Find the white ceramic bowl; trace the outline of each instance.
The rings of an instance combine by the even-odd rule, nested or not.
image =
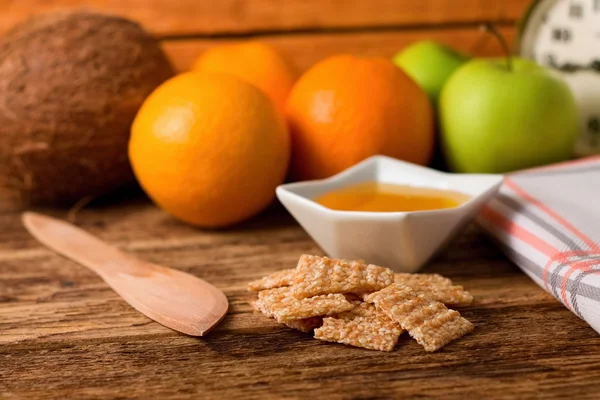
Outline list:
[[[300,224],[330,257],[348,259],[363,259],[370,263],[389,267],[397,271],[414,272],[418,270],[453,238],[458,231],[474,218],[478,212],[497,192],[503,180],[503,175],[467,174],[456,174],[446,173],[383,156],[374,156],[328,179],[293,183],[281,185],[277,188],[277,197]],[[372,212],[331,210],[311,200],[327,192],[354,184],[370,181],[457,191],[469,195],[471,199],[455,208],[413,212]]]

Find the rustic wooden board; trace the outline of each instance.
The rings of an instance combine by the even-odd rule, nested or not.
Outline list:
[[[314,243],[283,210],[277,207],[239,227],[224,231],[203,231],[180,224],[141,199],[92,207],[78,215],[79,224],[109,242],[150,261],[175,267],[206,279],[224,290],[231,302],[230,314],[210,336],[203,338],[188,337],[158,325],[132,309],[91,272],[44,249],[23,230],[18,214],[0,214],[0,398],[64,399],[69,398],[307,398],[396,398],[438,396],[444,398],[595,398],[600,377],[600,338],[593,330],[528,279],[497,250],[476,227],[471,227],[425,270],[442,273],[471,290],[477,301],[462,313],[477,326],[474,332],[437,353],[427,354],[414,342],[404,337],[393,353],[382,353],[319,342],[301,333],[284,328],[252,312],[248,302],[254,296],[245,290],[246,282],[278,269],[293,266],[300,253],[320,253]],[[51,211],[57,217],[65,212]]]
[[[260,40],[271,44],[283,52],[302,72],[318,61],[335,54],[347,53],[361,55],[369,55],[390,57],[407,45],[415,41],[426,39],[435,40],[449,45],[458,50],[479,56],[497,56],[502,54],[502,50],[495,38],[475,27],[444,29],[421,29],[415,30],[314,34],[274,35],[266,35],[260,36]],[[163,47],[178,71],[184,71],[189,69],[198,55],[203,51],[211,46],[247,39],[215,39],[211,40],[195,39],[188,40],[167,40],[163,42]],[[500,27],[501,32],[509,42],[513,42],[516,34],[515,28],[510,26]]]
[[[191,35],[240,34],[259,31],[284,31],[347,28],[370,28],[388,26],[475,23],[488,20],[499,21],[514,21],[521,17],[530,0],[483,1],[479,0],[412,0],[408,1],[388,0],[221,0],[214,1],[196,0],[13,0],[0,2],[0,35],[17,22],[39,13],[76,8],[95,10],[126,16],[139,21],[152,32],[160,36]]]

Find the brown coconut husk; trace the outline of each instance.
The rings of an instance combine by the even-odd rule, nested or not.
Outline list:
[[[127,158],[127,146],[131,124],[144,99],[160,84],[173,75],[173,69],[156,41],[137,24],[122,18],[87,12],[78,11],[57,13],[37,17],[18,26],[0,42],[0,209],[22,208],[34,204],[72,204],[86,196],[97,196],[114,190],[132,181],[133,175]]]

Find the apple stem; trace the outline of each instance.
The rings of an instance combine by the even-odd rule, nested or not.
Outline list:
[[[482,30],[493,35],[499,42],[505,54],[507,66],[508,71],[513,71],[512,63],[512,59],[509,47],[504,37],[496,27],[496,26],[489,22],[482,25]]]

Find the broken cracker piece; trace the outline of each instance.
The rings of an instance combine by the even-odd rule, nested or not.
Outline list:
[[[253,281],[248,284],[248,291],[259,291],[269,289],[282,287],[291,285],[291,282],[295,269],[285,269],[273,273],[258,280]]]
[[[340,343],[357,347],[382,351],[392,351],[397,343],[399,336],[399,331],[386,328],[375,322],[371,321],[364,317],[357,317],[350,320],[331,318],[324,318],[322,327],[315,329],[314,337],[321,340]]]
[[[355,306],[351,303],[341,294],[329,294],[300,299],[294,298],[291,294],[291,288],[287,287],[271,289],[259,292],[256,306],[266,315],[274,318],[281,323],[285,323],[290,320],[304,319],[317,316],[323,316],[335,314],[350,310]]]
[[[323,324],[323,317],[312,317],[310,318],[294,320],[290,320],[285,323],[288,327],[301,331],[305,333],[308,333],[319,327]]]
[[[409,286],[418,291],[430,293],[435,300],[451,306],[467,306],[471,304],[474,297],[461,286],[453,284],[451,280],[438,274],[420,274],[396,273],[394,275],[395,283],[400,283]]]
[[[436,351],[452,341],[463,336],[473,330],[473,325],[454,310],[450,310],[443,304],[434,300],[425,294],[415,290],[412,287],[396,283],[380,291],[366,296],[366,301],[372,303],[380,310],[404,329],[424,347],[426,351]]]
[[[302,255],[300,259],[292,280],[292,295],[299,298],[332,293],[360,293],[380,290],[393,283],[393,272],[387,268],[351,261],[340,260],[308,255]]]

